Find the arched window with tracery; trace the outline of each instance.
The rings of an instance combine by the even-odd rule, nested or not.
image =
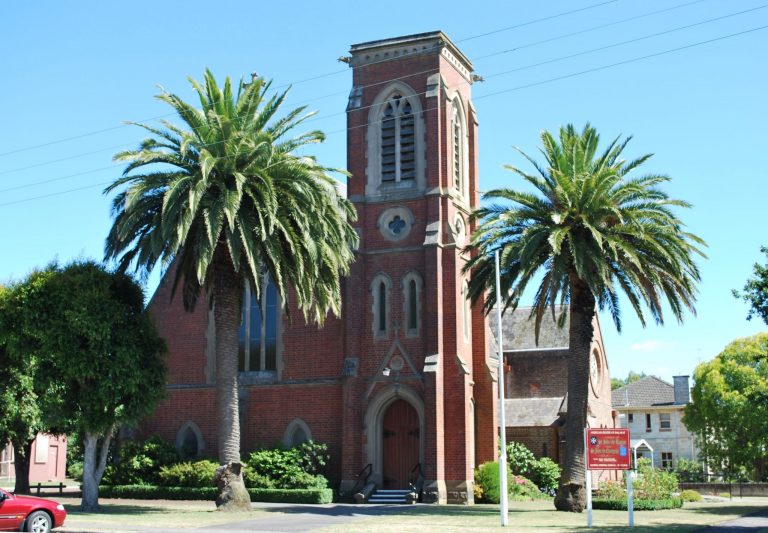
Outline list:
[[[246,286],[243,297],[242,319],[238,334],[239,344],[239,372],[276,372],[278,364],[278,336],[280,312],[279,297],[276,287],[267,277],[263,282],[259,295],[251,286]]]
[[[385,104],[381,122],[381,169],[382,183],[389,183],[410,182],[415,179],[416,173],[415,150],[415,129],[413,109],[409,101],[399,93],[395,93]]]

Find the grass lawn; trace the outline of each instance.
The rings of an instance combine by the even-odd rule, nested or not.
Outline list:
[[[445,533],[475,531],[501,530],[498,506],[476,505],[472,506],[418,506],[400,514],[360,520],[341,526],[320,530],[326,532],[356,532],[377,533],[438,531]],[[768,498],[745,498],[740,500],[711,502],[686,503],[682,509],[658,511],[643,511],[635,513],[635,532],[687,532],[705,526],[736,518],[768,507]],[[568,532],[587,529],[587,514],[566,513],[555,511],[550,500],[529,502],[510,502],[508,530],[523,531]],[[607,532],[628,530],[628,516],[626,511],[593,511],[593,531]]]
[[[65,505],[68,514],[65,524],[66,529],[75,529],[106,531],[125,529],[136,527],[196,528],[246,520],[258,519],[260,515],[267,516],[264,511],[257,510],[239,513],[218,513],[212,501],[135,500],[100,499],[100,513],[87,513],[79,510],[80,498],[72,498],[56,496],[49,497]]]
[[[119,500],[101,499],[102,512],[98,513],[82,513],[78,509],[80,499],[53,497],[67,506],[68,515],[66,529],[109,531],[148,528],[194,528],[215,526],[230,523],[236,528],[238,522],[263,519],[274,521],[282,516],[289,517],[291,511],[282,512],[279,508],[256,509],[248,513],[223,514],[216,511],[213,502]],[[384,533],[437,531],[444,533],[501,529],[498,507],[487,505],[463,506],[434,506],[420,505],[391,508],[375,516],[353,517],[341,523],[319,530],[327,533],[346,532]],[[687,503],[682,509],[659,511],[641,511],[635,513],[635,532],[685,532],[739,517],[768,507],[768,498],[745,498],[741,499]],[[586,529],[587,513],[575,514],[554,511],[550,500],[527,502],[510,502],[509,531],[567,532]],[[607,532],[627,530],[627,513],[622,511],[593,511],[593,531]],[[330,506],[300,506],[305,512]],[[311,516],[306,522],[307,528],[312,526]],[[360,507],[347,509],[352,513]]]

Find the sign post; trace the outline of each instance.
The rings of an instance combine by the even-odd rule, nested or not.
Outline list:
[[[508,524],[508,490],[507,486],[506,445],[505,395],[504,390],[504,363],[502,331],[502,316],[501,312],[502,306],[500,283],[500,265],[499,252],[498,248],[495,253],[496,300],[498,335],[498,374],[499,412],[500,446],[499,464],[500,474],[500,508],[501,526],[505,528]]]
[[[591,476],[590,470],[622,470],[628,472],[628,499],[629,521],[630,528],[634,526],[631,475],[630,438],[629,429],[617,428],[587,428],[585,452],[586,456],[586,475],[588,518],[588,526],[591,527],[592,521]]]

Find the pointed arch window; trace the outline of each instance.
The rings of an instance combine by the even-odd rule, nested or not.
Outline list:
[[[372,308],[372,315],[373,333],[375,338],[380,339],[387,338],[390,327],[391,291],[392,283],[389,277],[385,273],[380,273],[372,280],[370,288],[373,297]]]
[[[385,104],[381,122],[381,177],[382,183],[412,182],[416,176],[415,139],[415,125],[413,109],[409,101],[399,93],[395,93]]]
[[[419,335],[421,324],[421,302],[422,280],[419,274],[415,272],[410,272],[402,279],[403,301],[403,311],[405,330],[405,334],[410,337]]]
[[[467,343],[470,339],[471,323],[471,309],[469,297],[469,290],[467,281],[464,281],[462,285],[461,297],[462,313],[462,318],[464,339]]]
[[[464,174],[465,162],[465,137],[463,116],[458,101],[454,100],[452,107],[452,146],[453,158],[452,163],[453,185],[456,190],[461,194],[465,194],[465,178]]]
[[[276,372],[278,364],[278,337],[280,305],[277,290],[273,282],[267,278],[262,285],[260,295],[247,284],[244,292],[243,299],[242,319],[238,333],[239,348],[238,368],[240,372]]]

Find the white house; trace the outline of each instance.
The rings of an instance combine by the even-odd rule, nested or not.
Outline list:
[[[690,402],[689,383],[689,376],[673,376],[674,386],[654,376],[648,376],[612,391],[612,406],[619,414],[619,427],[629,428],[632,441],[643,439],[652,450],[654,467],[674,468],[680,458],[698,460],[699,452],[695,445],[693,436],[683,423],[684,408]],[[642,456],[650,458],[651,452],[645,447],[637,451],[638,458]]]

